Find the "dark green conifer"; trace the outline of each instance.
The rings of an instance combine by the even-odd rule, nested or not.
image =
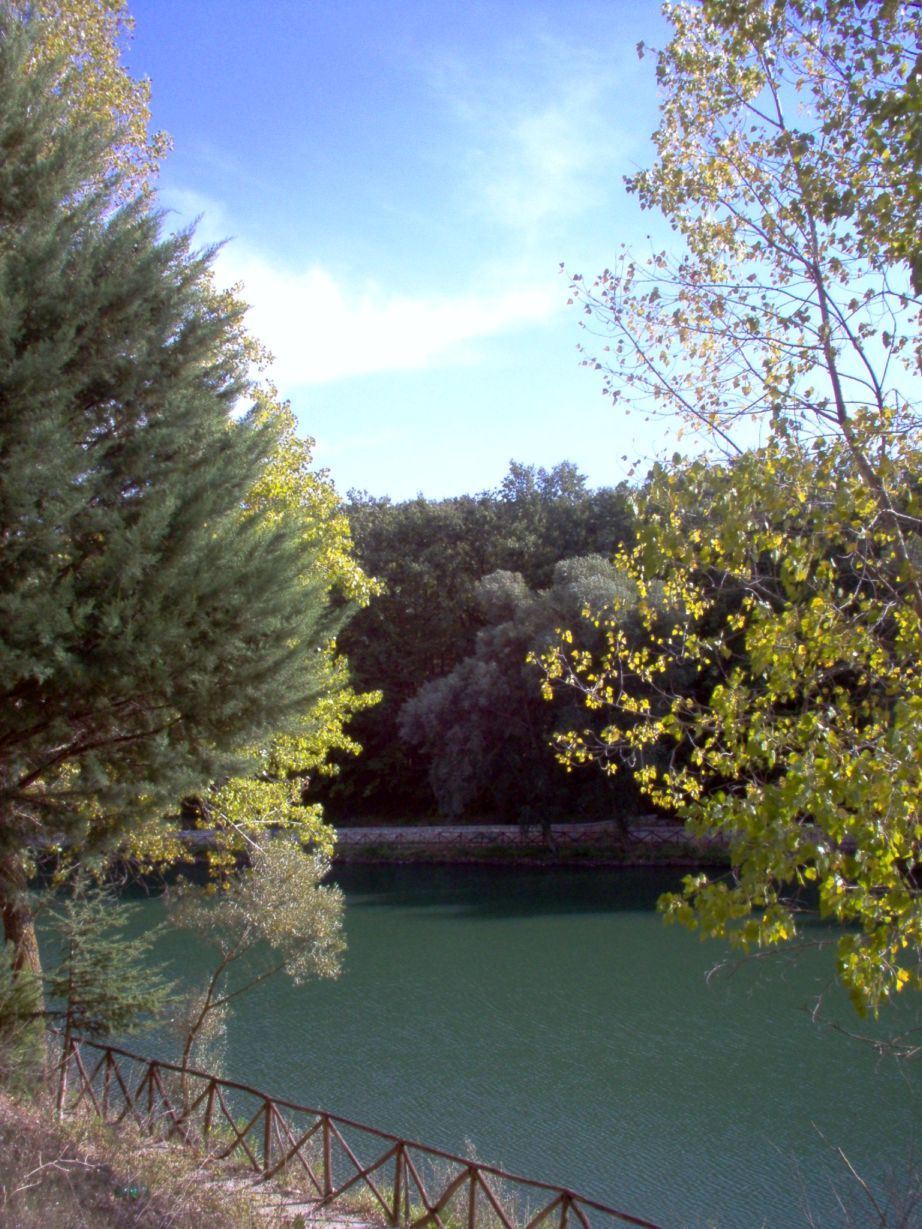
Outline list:
[[[12,944],[0,944],[0,1088],[21,1092],[32,1088],[40,1076],[44,1054],[44,1023],[42,1007],[42,988],[39,979],[26,972],[15,972],[13,966],[15,954]]]
[[[207,281],[211,253],[195,254],[189,234],[164,237],[160,217],[141,199],[120,207],[119,177],[104,177],[105,151],[98,134],[78,126],[68,108],[68,77],[24,72],[30,33],[0,3],[0,904],[6,936],[17,945],[17,966],[37,965],[23,890],[30,852],[59,841],[76,850],[117,845],[135,826],[233,767],[239,748],[280,729],[314,696],[317,647],[330,635],[323,596],[304,581],[309,570],[294,526],[266,523],[246,501],[277,436],[273,425],[233,416],[248,388],[238,310],[219,307]]]
[[[157,1015],[169,1001],[173,990],[159,966],[151,968],[149,954],[160,927],[131,938],[127,931],[136,907],[117,901],[113,891],[79,876],[73,892],[51,912],[50,921],[60,947],[60,960],[46,979],[47,1014],[62,1028],[64,1053],[68,1053],[72,1037],[104,1038],[132,1031]]]

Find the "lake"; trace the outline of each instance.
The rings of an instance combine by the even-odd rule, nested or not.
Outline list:
[[[277,1095],[350,1116],[397,1134],[477,1157],[517,1173],[562,1184],[669,1227],[804,1229],[808,1207],[816,1229],[845,1224],[836,1212],[834,1189],[850,1200],[859,1190],[836,1149],[869,1181],[879,1182],[890,1167],[905,1188],[905,1164],[918,1142],[921,1072],[810,1018],[818,994],[824,994],[823,1015],[858,1033],[869,1031],[830,984],[831,953],[817,947],[791,959],[750,960],[708,980],[708,972],[726,950],[662,923],[652,910],[658,892],[675,885],[681,873],[661,870],[555,871],[407,865],[343,867],[336,876],[347,894],[348,951],[340,980],[297,987],[279,979],[240,1001],[230,1029],[226,1074]],[[205,969],[205,953],[190,949],[189,935],[165,935],[159,950],[184,979]],[[895,1030],[909,1027],[913,1005],[905,1005],[886,1022]],[[161,910],[158,901],[147,901],[140,924],[149,925]],[[132,1048],[150,1051],[155,1043],[140,1037]],[[855,1223],[872,1223],[866,1205]],[[817,927],[810,939],[829,937]]]

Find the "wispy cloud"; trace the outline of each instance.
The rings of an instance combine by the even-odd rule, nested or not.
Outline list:
[[[519,233],[532,244],[559,222],[566,223],[597,203],[603,196],[611,177],[612,151],[610,144],[596,137],[594,130],[602,127],[597,110],[599,89],[587,86],[571,90],[569,96],[546,106],[509,117],[492,149],[484,151],[477,157],[476,178],[483,203],[496,220]]]
[[[372,278],[335,274],[319,264],[298,270],[283,266],[279,260],[231,237],[218,254],[214,267],[220,285],[242,284],[244,299],[251,305],[247,324],[275,357],[273,376],[283,389],[378,372],[415,370],[470,361],[469,343],[539,324],[560,311],[561,291],[551,282],[530,284],[512,272],[505,277],[495,269],[481,280],[482,290],[446,294],[435,289],[414,295],[396,293]],[[191,191],[170,191],[163,199],[169,225],[186,225],[198,216],[197,237],[203,245],[223,241],[231,232],[230,220],[221,204]]]
[[[275,378],[284,389],[377,372],[418,369],[461,361],[466,343],[542,322],[559,309],[560,297],[554,287],[509,289],[480,294],[401,296],[371,281],[345,282],[319,266],[295,272],[278,267],[261,257],[230,246],[219,256],[218,271],[223,280],[243,281],[245,299],[252,305],[248,320],[254,332],[276,356]]]
[[[199,236],[205,243],[231,237],[216,261],[222,283],[242,283],[250,307],[249,326],[275,356],[274,378],[283,390],[379,372],[408,371],[477,362],[477,342],[543,324],[562,311],[564,294],[554,274],[558,260],[570,254],[579,219],[605,196],[617,174],[616,163],[625,147],[614,120],[613,90],[629,59],[604,55],[585,45],[565,44],[538,28],[524,32],[470,60],[433,54],[428,64],[429,86],[448,122],[443,130],[457,195],[453,209],[437,220],[449,252],[453,237],[460,256],[478,246],[477,257],[462,267],[451,286],[417,277],[414,287],[394,289],[383,266],[357,272],[325,258],[297,267],[286,255],[248,237],[235,241],[232,210],[191,191],[171,191],[163,201],[184,221],[200,215]],[[419,204],[409,196],[407,209]]]
[[[194,224],[196,245],[204,247],[213,244],[222,244],[233,235],[233,228],[226,207],[218,200],[195,190],[172,186],[167,189],[160,187],[158,191],[158,206],[164,216],[164,224],[167,230],[174,232]]]
[[[517,34],[498,50],[495,61],[477,64],[447,56],[435,61],[431,70],[432,85],[466,134],[460,143],[467,149],[467,186],[480,211],[532,244],[558,225],[565,225],[604,199],[617,175],[618,164],[633,142],[617,123],[615,99],[619,82],[634,71],[633,56],[626,48],[618,56],[605,55],[588,45],[552,38],[542,29]]]

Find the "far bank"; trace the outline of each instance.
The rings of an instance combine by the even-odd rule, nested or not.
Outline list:
[[[724,864],[727,856],[725,847],[719,839],[691,837],[681,825],[655,816],[643,816],[627,825],[617,820],[555,824],[438,824],[338,826],[334,862],[339,864],[377,862],[421,862],[451,864],[500,864],[555,867],[584,865],[615,866]]]

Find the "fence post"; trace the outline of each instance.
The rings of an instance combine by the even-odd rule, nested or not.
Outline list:
[[[58,1086],[56,1092],[56,1115],[59,1121],[63,1119],[67,1085],[67,1070],[70,1059],[69,1045],[74,1044],[70,1038],[65,1037],[62,1047],[59,1069]]]
[[[154,1075],[157,1065],[156,1061],[152,1061],[148,1064],[147,1087],[147,1102],[148,1130],[153,1131],[155,1122],[154,1113]]]
[[[112,1067],[115,1061],[111,1051],[107,1049],[104,1069],[102,1101],[103,1119],[106,1120],[108,1116],[109,1103],[112,1073]]]
[[[206,1099],[206,1105],[202,1131],[203,1141],[207,1146],[208,1137],[210,1132],[211,1126],[216,1085],[215,1080],[212,1078],[209,1083]]]
[[[393,1207],[390,1222],[395,1228],[400,1222],[400,1206],[402,1195],[402,1188],[405,1178],[404,1144],[401,1142],[396,1145],[393,1197]]]
[[[329,1198],[333,1191],[332,1158],[331,1135],[329,1118],[324,1114],[323,1119],[323,1157],[324,1179],[324,1199]]]
[[[561,1210],[560,1214],[559,1229],[568,1229],[569,1214],[571,1199],[569,1193],[564,1193],[560,1203]]]
[[[478,1177],[476,1165],[470,1165],[470,1171],[469,1194],[468,1219],[468,1229],[476,1229],[477,1215],[477,1187]]]
[[[274,1109],[274,1104],[269,1098],[265,1098],[264,1103],[264,1118],[263,1157],[263,1173],[267,1173],[271,1166],[271,1147]]]

